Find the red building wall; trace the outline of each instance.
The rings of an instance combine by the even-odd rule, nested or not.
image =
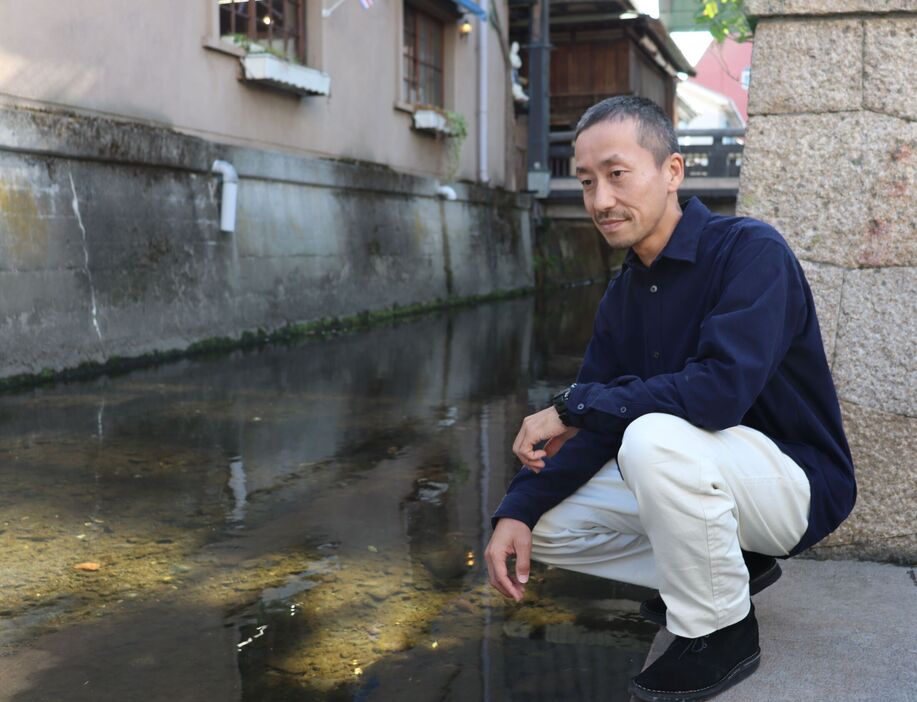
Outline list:
[[[695,67],[696,77],[689,79],[693,82],[731,98],[745,121],[748,119],[747,110],[748,95],[747,86],[743,88],[742,81],[743,71],[750,71],[753,43],[749,41],[741,44],[728,39],[722,44],[713,41]]]

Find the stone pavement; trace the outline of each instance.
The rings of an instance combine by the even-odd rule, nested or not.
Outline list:
[[[917,581],[913,568],[877,563],[849,561],[817,561],[798,558],[780,562],[784,577],[754,598],[762,652],[761,666],[752,676],[714,699],[721,702],[917,702]],[[669,644],[673,637],[663,628],[656,638],[646,663],[650,664]]]

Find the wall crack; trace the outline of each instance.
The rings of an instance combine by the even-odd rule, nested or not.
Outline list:
[[[89,254],[86,230],[82,220],[74,181],[72,176],[72,172],[68,172],[72,195],[71,205],[81,232],[81,238],[84,256],[84,270],[88,280],[90,290],[91,310],[91,319],[93,327],[101,344],[103,340],[98,320],[97,306],[94,285],[89,264]]]

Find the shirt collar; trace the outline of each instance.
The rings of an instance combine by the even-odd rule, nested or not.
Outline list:
[[[707,207],[696,197],[691,197],[686,204],[682,206],[682,214],[668,242],[656,259],[667,258],[686,261],[694,264],[701,234],[710,217],[711,213]],[[634,253],[633,249],[629,249],[624,257],[623,268],[634,266],[640,268],[644,267],[638,256]]]

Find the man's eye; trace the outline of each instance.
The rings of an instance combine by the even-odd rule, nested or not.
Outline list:
[[[621,177],[624,173],[624,171],[619,169],[611,171],[611,173],[612,177],[617,178]]]
[[[588,179],[585,179],[580,181],[582,186],[585,188],[591,186],[592,182],[592,181]]]

